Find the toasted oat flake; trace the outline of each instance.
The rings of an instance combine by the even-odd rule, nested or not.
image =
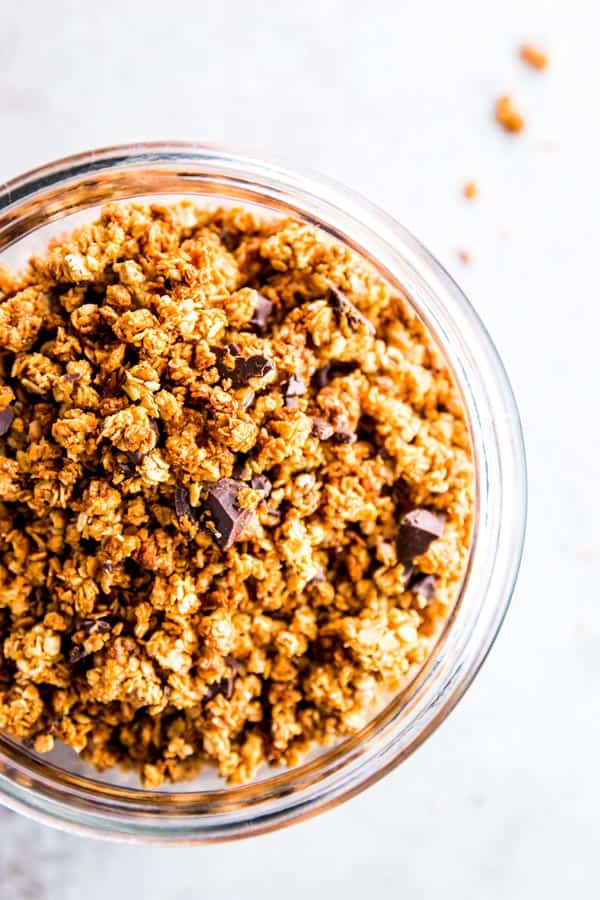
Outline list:
[[[367,721],[384,690],[399,690],[431,650],[433,636],[456,596],[469,550],[473,503],[472,461],[465,417],[452,379],[411,307],[352,252],[299,220],[261,220],[247,210],[135,204],[109,205],[95,222],[55,241],[19,275],[0,271],[0,727],[42,754],[62,740],[99,770],[116,765],[135,770],[146,787],[193,778],[207,761],[232,783],[250,780],[263,763],[295,765],[312,746],[353,733]]]

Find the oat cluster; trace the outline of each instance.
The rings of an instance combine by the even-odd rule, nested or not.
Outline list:
[[[468,553],[473,503],[471,453],[461,402],[442,359],[409,306],[351,252],[312,227],[295,220],[262,221],[248,210],[209,210],[183,202],[175,205],[111,205],[96,222],[54,242],[20,274],[0,269],[0,728],[43,753],[62,740],[99,770],[118,765],[135,770],[148,788],[193,777],[209,761],[232,783],[251,779],[263,762],[295,765],[312,746],[348,735],[366,723],[383,689],[398,690],[430,651],[436,630],[456,595]]]

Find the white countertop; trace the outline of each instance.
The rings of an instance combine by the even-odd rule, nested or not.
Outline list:
[[[0,2],[0,181],[55,157],[91,147],[144,139],[206,139],[244,147],[337,177],[384,207],[418,235],[459,280],[484,318],[507,364],[522,412],[529,455],[531,511],[524,566],[510,616],[484,669],[456,711],[418,753],[381,783],[331,813],[280,833],[234,845],[182,850],[113,846],[60,834],[5,812],[0,813],[0,900],[123,900],[130,896],[153,900],[316,898],[484,898],[490,900],[597,896],[599,839],[600,537],[598,506],[600,453],[599,376],[600,303],[596,278],[600,236],[600,74],[598,5],[591,2],[394,0],[366,3],[353,0],[146,3],[109,0],[95,6],[68,0]],[[510,90],[527,117],[527,130],[515,139],[504,134],[492,121],[491,108],[497,95]],[[538,40],[551,53],[551,66],[544,74],[525,68],[515,50],[522,39]],[[459,194],[465,178],[476,178],[482,195],[470,205]],[[471,252],[470,266],[457,261],[457,248]]]

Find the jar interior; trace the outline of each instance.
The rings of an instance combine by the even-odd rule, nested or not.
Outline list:
[[[473,421],[473,405],[465,400],[465,380],[445,351],[447,338],[443,324],[430,316],[418,301],[410,263],[403,273],[380,263],[376,246],[368,247],[345,229],[329,224],[316,196],[296,203],[294,195],[277,184],[233,174],[217,176],[182,166],[180,171],[147,168],[111,172],[103,177],[75,178],[72,186],[61,184],[24,196],[16,216],[0,219],[0,264],[20,269],[32,255],[42,252],[53,235],[65,233],[94,218],[103,204],[117,200],[190,200],[201,205],[244,205],[268,216],[289,214],[320,228],[358,253],[413,306],[445,360],[463,397],[472,443],[475,468],[475,522],[463,585],[446,620],[442,622],[431,654],[412,674],[401,692],[382,699],[371,720],[357,733],[332,746],[318,749],[297,768],[284,771],[265,769],[247,786],[228,788],[208,765],[196,781],[170,785],[156,791],[143,791],[135,774],[114,770],[98,774],[67,747],[59,747],[42,757],[5,735],[0,735],[0,773],[22,786],[52,793],[52,785],[60,783],[66,794],[83,792],[90,802],[101,804],[108,795],[111,802],[136,809],[141,802],[146,813],[205,815],[275,801],[281,802],[292,792],[303,790],[303,803],[312,803],[317,792],[324,792],[324,782],[329,779],[339,794],[348,767],[366,754],[374,761],[379,751],[390,752],[389,729],[400,730],[407,723],[400,743],[395,748],[393,765],[415,748],[435,727],[444,714],[444,696],[449,687],[441,657],[455,661],[476,625],[475,618],[453,628],[462,611],[478,538],[478,521],[487,512],[482,506],[480,424]]]

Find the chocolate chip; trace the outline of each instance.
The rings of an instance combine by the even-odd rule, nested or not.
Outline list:
[[[410,562],[416,557],[426,552],[431,543],[442,535],[445,522],[445,515],[422,508],[418,508],[410,511],[402,517],[397,536],[397,544],[398,558],[400,562]]]
[[[134,468],[138,466],[142,462],[144,458],[144,454],[139,451],[125,451],[128,461]]]
[[[419,595],[428,603],[434,598],[436,591],[436,585],[434,576],[430,574],[416,573],[408,580],[407,590]]]
[[[197,520],[197,510],[191,506],[187,489],[178,485],[174,490],[174,502],[175,512],[178,518],[187,518],[192,521]]]
[[[350,429],[348,425],[344,423],[341,423],[336,425],[335,431],[331,437],[332,443],[345,444],[351,444],[355,442],[357,438],[356,433]]]
[[[350,325],[355,328],[362,326],[371,335],[375,335],[375,328],[371,322],[360,311],[339,289],[331,286],[328,296],[328,301],[340,314],[344,316]]]
[[[272,362],[262,355],[258,355],[247,358],[240,357],[236,361],[232,380],[232,384],[234,388],[240,387],[246,384],[253,378],[263,378],[274,370],[274,366]]]
[[[315,371],[312,377],[312,384],[318,390],[320,390],[330,383],[336,377],[341,377],[354,371],[358,366],[356,362],[334,361],[329,361]]]
[[[220,231],[220,240],[229,252],[233,252],[239,245],[240,241],[240,237],[239,233],[234,232],[226,228],[222,228]]]
[[[252,517],[252,511],[243,509],[237,504],[237,497],[241,489],[245,487],[244,483],[231,478],[223,478],[208,487],[204,508],[212,519],[215,530],[214,537],[221,548],[228,549],[240,536]]]
[[[273,303],[258,292],[254,292],[255,308],[252,316],[250,320],[251,325],[261,329],[265,327],[273,308]]]
[[[264,492],[265,498],[269,496],[272,490],[272,484],[270,480],[264,475],[254,475],[250,480],[250,486],[255,490],[260,490]]]
[[[334,428],[329,422],[322,418],[316,417],[312,418],[313,426],[312,431],[321,441],[325,441],[332,437],[334,433]]]
[[[292,374],[286,384],[285,389],[285,397],[292,397],[301,396],[307,393],[307,387],[303,380],[295,374]]]
[[[0,436],[5,435],[9,430],[15,416],[14,411],[11,406],[7,406],[2,410],[0,412]]]
[[[323,583],[327,580],[324,573],[321,569],[307,582],[307,585],[315,585]]]
[[[245,386],[253,378],[263,378],[275,369],[272,362],[262,355],[257,355],[245,358],[239,355],[240,350],[236,345],[230,344],[226,350],[218,349],[214,351],[217,359],[217,367],[222,378],[230,379],[232,388],[236,389]],[[226,365],[226,354],[228,350],[233,360],[233,367]]]
[[[75,644],[71,649],[69,655],[69,664],[74,665],[89,655],[89,651],[86,650],[84,646],[79,644]]]
[[[204,699],[205,701],[209,701],[221,693],[229,701],[233,695],[234,678],[230,675],[208,686]]]
[[[111,622],[105,619],[100,618],[98,619],[84,619],[76,630],[84,630],[88,635],[104,633],[110,632],[112,627]]]
[[[243,671],[243,666],[241,662],[233,657],[229,655],[225,655],[223,658],[229,667],[233,669],[238,674]]]
[[[253,403],[255,399],[256,395],[254,391],[248,391],[239,405],[244,409],[248,409]]]

